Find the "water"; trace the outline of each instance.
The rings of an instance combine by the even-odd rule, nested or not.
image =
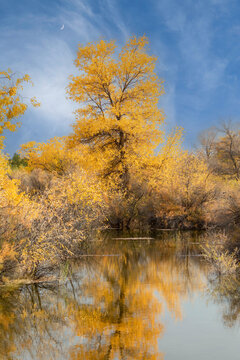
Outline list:
[[[157,232],[153,239],[125,240],[111,239],[127,235],[110,234],[101,241],[91,242],[89,253],[95,256],[83,257],[61,268],[61,280],[0,289],[0,359],[29,359],[116,360],[120,359],[149,360],[159,359],[172,360],[227,360],[240,360],[240,281],[236,278],[216,278],[211,274],[208,266],[199,255],[198,238],[189,233],[175,233]]]

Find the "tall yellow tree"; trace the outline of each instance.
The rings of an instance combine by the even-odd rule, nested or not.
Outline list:
[[[116,52],[116,46],[114,41],[107,42],[102,40],[97,43],[91,43],[79,47],[75,64],[80,72],[78,76],[71,76],[71,81],[68,87],[68,96],[81,105],[76,112],[76,121],[73,127],[74,132],[68,137],[68,147],[75,147],[81,144],[87,145],[92,162],[92,167],[99,170],[101,174],[106,178],[113,175],[119,179],[119,184],[126,188],[129,181],[130,169],[140,165],[141,160],[153,154],[157,145],[163,142],[163,133],[160,127],[164,120],[163,112],[157,107],[159,96],[164,94],[163,81],[159,79],[154,70],[157,58],[147,54],[146,49],[148,39],[144,36],[139,38],[135,37],[130,38],[120,52]]]

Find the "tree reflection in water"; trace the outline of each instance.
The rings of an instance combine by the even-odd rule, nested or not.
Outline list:
[[[119,254],[119,256],[89,257],[71,264],[72,271],[68,278],[65,282],[27,285],[17,289],[2,289],[0,295],[0,354],[3,359],[107,359],[137,359],[151,360],[165,358],[159,348],[159,339],[164,335],[164,311],[167,309],[175,319],[182,320],[182,302],[195,292],[203,288],[202,278],[206,271],[204,264],[197,258],[182,256],[186,246],[181,239],[174,238],[173,241],[135,241],[104,240],[96,249],[92,248],[93,254]],[[188,247],[188,252],[194,250]]]
[[[221,276],[213,278],[209,280],[209,285],[207,289],[207,292],[211,300],[220,306],[219,307],[224,325],[228,327],[232,327],[239,324],[240,318],[240,280],[239,276],[232,275],[230,276]]]

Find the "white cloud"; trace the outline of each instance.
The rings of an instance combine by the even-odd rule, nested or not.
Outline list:
[[[25,96],[30,97],[34,95],[41,104],[41,108],[36,108],[35,112],[42,115],[43,122],[45,118],[49,123],[60,123],[60,126],[64,126],[63,121],[68,123],[73,121],[72,112],[74,108],[73,103],[66,99],[66,91],[65,89],[69,81],[69,75],[75,71],[73,63],[74,54],[68,46],[65,41],[55,37],[51,37],[42,41],[35,46],[30,47],[29,52],[30,52],[28,66],[30,63],[30,69],[26,70],[31,76],[34,83],[34,87],[27,87],[24,92]]]
[[[79,0],[69,0],[69,6],[58,7],[55,19],[49,16],[26,14],[23,24],[19,18],[8,18],[8,25],[4,25],[4,31],[7,35],[1,46],[0,51],[5,54],[5,68],[11,67],[12,69],[20,74],[28,73],[31,77],[34,83],[34,87],[28,86],[24,91],[24,96],[29,97],[35,96],[41,104],[40,108],[30,110],[31,116],[41,116],[43,122],[47,122],[51,126],[57,126],[64,128],[74,121],[72,113],[76,107],[72,101],[66,99],[66,87],[69,81],[68,76],[76,71],[73,61],[76,56],[77,44],[97,40],[101,37],[112,37],[112,33],[110,24],[106,24],[102,13],[96,14],[87,2]],[[114,16],[119,34],[126,38],[127,30],[120,16],[115,13],[114,7],[110,1],[105,0],[101,11],[108,15],[110,19]],[[64,31],[60,31],[60,24],[65,24]]]

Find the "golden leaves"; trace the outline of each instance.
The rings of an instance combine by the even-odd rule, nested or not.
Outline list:
[[[30,100],[32,105],[35,107],[40,107],[41,103],[40,105],[40,102],[37,101],[36,97],[32,97]]]
[[[71,81],[68,87],[68,94],[70,98],[77,102],[81,103],[81,107],[76,111],[76,121],[73,125],[74,132],[66,138],[67,147],[73,149],[81,146],[86,148],[85,152],[90,164],[89,170],[93,169],[105,178],[118,174],[119,178],[131,168],[148,161],[154,154],[155,147],[164,142],[163,132],[159,127],[164,123],[164,114],[157,106],[159,97],[164,93],[163,83],[154,71],[157,58],[146,53],[147,38],[144,36],[139,38],[131,37],[117,55],[115,42],[107,42],[102,40],[97,43],[90,43],[83,47],[79,47],[75,64],[80,71],[80,75],[71,77]]]
[[[27,109],[27,104],[25,104],[19,94],[22,89],[23,91],[23,83],[31,83],[30,75],[26,74],[20,78],[15,78],[10,69],[7,71],[1,71],[0,74],[1,83],[0,84],[0,134],[2,134],[5,129],[11,131],[15,131],[19,127],[20,123],[16,122],[17,118],[24,114]],[[30,99],[33,106],[38,106],[40,105],[35,98]]]

